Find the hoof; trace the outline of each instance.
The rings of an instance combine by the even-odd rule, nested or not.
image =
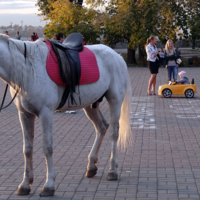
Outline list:
[[[106,131],[109,127],[109,125],[106,121],[104,124],[106,128]]]
[[[106,178],[108,181],[113,181],[118,180],[118,174],[114,172],[110,172],[110,174],[109,172]]]
[[[18,189],[15,194],[19,196],[28,195],[29,195],[29,194],[31,190],[30,188],[18,188]]]
[[[85,173],[85,177],[89,178],[94,177],[97,173],[97,166],[96,168],[91,170],[87,170],[86,175]]]
[[[55,190],[53,189],[51,189],[43,188],[40,194],[41,198],[42,197],[54,196],[54,194]]]
[[[32,177],[29,181],[29,185],[32,185],[33,181],[33,179]]]

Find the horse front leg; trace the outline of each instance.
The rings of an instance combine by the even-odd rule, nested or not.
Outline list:
[[[30,186],[32,184],[33,180],[33,169],[32,160],[33,148],[34,130],[34,126],[35,116],[31,114],[27,113],[21,113],[19,110],[19,116],[23,133],[23,150],[25,161],[24,177],[22,182],[18,187],[18,189],[16,193],[18,195],[28,195],[30,192],[31,191]]]
[[[46,181],[40,194],[41,197],[52,196],[54,195],[55,189],[54,185],[55,177],[55,173],[52,159],[53,151],[53,122],[54,112],[51,110],[47,108],[43,108],[41,114],[40,112],[40,117],[42,125],[43,133],[43,152],[45,156],[47,168]]]

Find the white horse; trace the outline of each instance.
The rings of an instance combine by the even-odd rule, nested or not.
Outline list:
[[[55,84],[48,75],[46,69],[46,62],[49,51],[45,43],[39,40],[36,42],[25,42],[27,49],[26,60],[24,56],[25,49],[23,41],[14,40],[4,35],[0,34],[0,78],[10,85],[11,96],[13,97],[18,89],[19,91],[14,101],[18,111],[23,133],[23,149],[25,160],[24,178],[16,193],[18,195],[28,195],[30,192],[30,186],[33,181],[33,175],[32,156],[33,152],[34,122],[36,117],[40,117],[43,131],[43,151],[45,156],[47,167],[46,181],[39,196],[50,196],[54,195],[55,187],[54,189],[55,173],[52,160],[53,148],[53,125],[54,113],[60,102],[64,88]],[[96,109],[91,109],[90,105],[95,102],[105,94],[105,96],[109,104],[111,116],[110,128],[111,132],[111,149],[110,168],[108,173],[107,180],[118,180],[117,169],[118,165],[117,158],[117,142],[122,147],[126,147],[131,139],[131,132],[129,120],[129,116],[131,93],[131,86],[126,64],[121,56],[110,48],[104,45],[90,45],[86,46],[95,54],[100,73],[100,77],[97,82],[90,84],[80,85],[79,89],[81,101],[81,105],[71,105],[68,100],[61,110],[75,110],[83,108],[88,118],[93,122],[96,132],[96,138],[94,144],[88,157],[89,160],[87,168],[86,177],[93,177],[97,171],[98,153],[104,136],[109,125],[104,118],[99,109],[99,102]],[[79,96],[74,95],[77,103],[79,102]]]

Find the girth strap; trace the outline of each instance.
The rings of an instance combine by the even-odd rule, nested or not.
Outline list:
[[[61,101],[57,109],[55,110],[58,110],[63,107],[66,101],[66,100],[69,96],[70,92],[70,88],[67,86],[66,86],[62,96]]]
[[[64,48],[62,45],[55,43],[55,41],[50,40],[52,47],[54,51],[58,58],[59,66],[60,78],[61,76],[62,81],[66,84],[64,92],[62,96],[61,101],[57,109],[58,110],[63,107],[67,99],[70,97],[72,106],[74,104],[78,105],[77,104],[73,95],[76,89],[75,88],[79,83],[80,78],[81,74],[81,67],[79,55],[78,51],[73,50],[66,48],[68,47]]]
[[[6,84],[6,87],[4,93],[3,99],[1,104],[0,111],[1,113],[1,109],[2,110],[6,108],[11,105],[17,95],[18,91],[17,91],[12,99],[8,105],[4,107],[3,106],[7,92],[8,86],[8,84]]]

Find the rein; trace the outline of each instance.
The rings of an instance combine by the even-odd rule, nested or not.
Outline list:
[[[6,108],[11,105],[14,100],[16,97],[19,91],[18,88],[14,96],[10,102],[9,104],[4,107],[3,106],[6,96],[8,88],[8,84],[6,84],[6,88],[5,89],[4,94],[0,108],[0,113],[1,111],[2,110]],[[24,42],[24,46],[25,50],[24,48],[24,53],[25,63],[26,61],[26,45]]]

